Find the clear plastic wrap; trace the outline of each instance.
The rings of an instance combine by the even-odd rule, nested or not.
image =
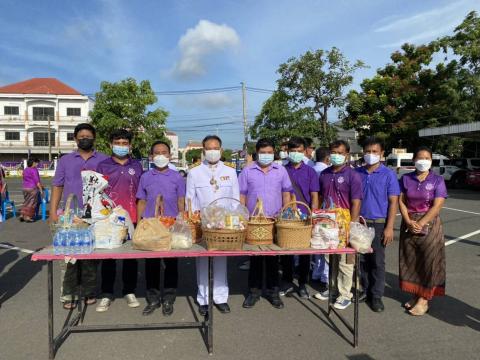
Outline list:
[[[172,235],[172,240],[171,245],[172,249],[187,249],[191,248],[193,243],[192,238],[192,233],[189,224],[182,218],[184,217],[179,215],[176,220],[175,224],[170,228]]]
[[[351,246],[360,253],[366,253],[370,251],[372,242],[375,236],[375,232],[374,228],[370,228],[360,222],[350,222],[350,238],[349,242]]]
[[[223,229],[242,230],[246,229],[247,224],[249,217],[248,209],[237,200],[232,198],[221,198],[214,201],[209,205],[201,210],[201,216],[202,226],[208,229]]]

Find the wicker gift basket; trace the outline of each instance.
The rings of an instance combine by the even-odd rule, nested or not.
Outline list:
[[[274,218],[267,217],[264,212],[263,201],[259,198],[253,211],[250,217],[248,224],[247,232],[246,243],[252,245],[269,245],[273,244],[275,230],[274,226],[275,222]]]
[[[285,249],[304,249],[309,248],[312,235],[312,215],[310,207],[305,203],[297,201],[291,201],[283,207],[279,215],[276,225],[276,230],[277,234],[276,241],[278,246]],[[297,212],[297,205],[303,205],[308,211],[307,219],[302,219]],[[285,214],[288,209],[294,216],[285,217]]]

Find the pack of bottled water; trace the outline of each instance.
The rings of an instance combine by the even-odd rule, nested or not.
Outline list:
[[[93,233],[88,227],[84,229],[61,229],[56,233],[54,237],[53,242],[54,251],[55,255],[67,255],[88,254],[92,252],[95,246],[95,243]]]

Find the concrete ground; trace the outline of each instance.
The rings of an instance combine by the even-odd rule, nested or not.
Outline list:
[[[480,302],[479,298],[480,270],[480,191],[452,190],[442,213],[447,243],[447,295],[433,300],[429,314],[423,317],[415,318],[406,314],[400,305],[410,297],[398,289],[398,240],[388,247],[386,287],[384,302],[387,310],[380,314],[374,313],[364,304],[360,304],[360,345],[356,350],[349,344],[350,338],[344,326],[332,315],[332,321],[326,317],[326,303],[314,299],[302,300],[296,297],[286,298],[284,310],[275,310],[263,299],[251,310],[241,308],[247,283],[247,272],[238,270],[238,265],[245,259],[232,257],[229,261],[229,273],[231,314],[224,315],[214,312],[214,354],[209,356],[199,330],[142,331],[78,334],[71,335],[59,350],[56,359],[88,358],[95,359],[255,359],[374,359],[480,359]],[[47,336],[47,270],[44,262],[31,262],[29,252],[51,243],[50,232],[46,223],[23,224],[12,218],[0,225],[0,359],[48,359]],[[87,313],[86,323],[135,323],[167,321],[158,310],[147,319],[141,315],[145,293],[142,261],[140,266],[138,295],[142,304],[140,308],[129,309],[120,294],[107,313],[97,314],[92,306]],[[194,260],[187,259],[180,262],[180,287],[174,315],[169,320],[193,320],[197,315],[194,299],[195,289],[195,275]],[[59,329],[68,313],[55,301],[55,324]],[[10,190],[17,203],[21,203],[18,180],[10,180]],[[54,264],[55,300],[59,295],[59,266]],[[344,312],[353,319],[353,307]],[[399,216],[396,225],[398,238]],[[117,278],[117,292],[121,284]]]

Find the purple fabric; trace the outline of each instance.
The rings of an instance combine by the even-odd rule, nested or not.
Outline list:
[[[359,167],[354,170],[359,173],[362,179],[363,191],[363,198],[361,206],[361,215],[366,219],[372,220],[386,218],[388,214],[389,200],[389,196],[397,196],[400,194],[400,190],[396,174],[382,164],[375,170],[370,174],[365,167]]]
[[[298,188],[301,192],[301,195],[296,189],[293,185],[293,191],[295,194],[297,201],[303,201],[302,198],[304,198],[309,206],[311,206],[311,193],[320,191],[319,184],[319,178],[315,170],[311,167],[302,162],[299,168],[296,169],[293,164],[289,163],[285,167],[292,181],[296,183]],[[304,206],[298,205],[300,210],[305,213],[306,210]]]
[[[432,206],[435,198],[447,198],[447,191],[444,179],[443,177],[438,175],[431,170],[423,182],[420,182],[417,177],[415,170],[413,172],[403,175],[400,181],[400,185],[401,191],[405,196],[408,211],[412,213],[427,212]]]
[[[175,217],[178,215],[178,197],[185,197],[186,189],[185,179],[176,171],[169,169],[163,172],[161,172],[156,169],[152,169],[142,175],[136,196],[137,199],[146,200],[147,203],[143,217],[146,218],[154,217],[155,213],[155,203],[158,195],[162,195],[164,202],[164,215]]]
[[[40,183],[40,178],[38,170],[36,167],[27,167],[23,172],[23,188],[26,189],[32,189],[37,188],[37,184]]]
[[[291,182],[285,168],[281,165],[274,163],[270,166],[268,172],[264,173],[259,165],[256,162],[243,169],[238,178],[239,184],[240,194],[246,196],[248,211],[252,213],[256,205],[257,197],[263,200],[265,215],[269,217],[276,217],[280,211],[282,207],[283,200],[282,193],[292,191]]]
[[[333,166],[330,167],[324,170],[320,176],[320,195],[329,207],[331,198],[335,206],[340,208],[351,209],[351,201],[357,199],[363,199],[362,180],[359,174],[349,166],[345,165],[341,170],[335,173]]]
[[[83,209],[83,196],[82,198],[83,187],[81,175],[81,170],[91,170],[96,171],[98,164],[109,157],[105,154],[94,151],[90,157],[85,161],[77,151],[75,151],[61,157],[58,161],[54,177],[52,182],[52,186],[63,187],[63,199],[65,200],[71,192],[77,196],[79,207]]]
[[[141,176],[143,172],[142,166],[140,162],[130,158],[124,165],[120,164],[111,157],[98,164],[97,171],[107,177],[109,185],[105,191],[105,192],[116,204],[121,206],[128,212],[133,223],[137,222],[136,200],[136,196]]]

